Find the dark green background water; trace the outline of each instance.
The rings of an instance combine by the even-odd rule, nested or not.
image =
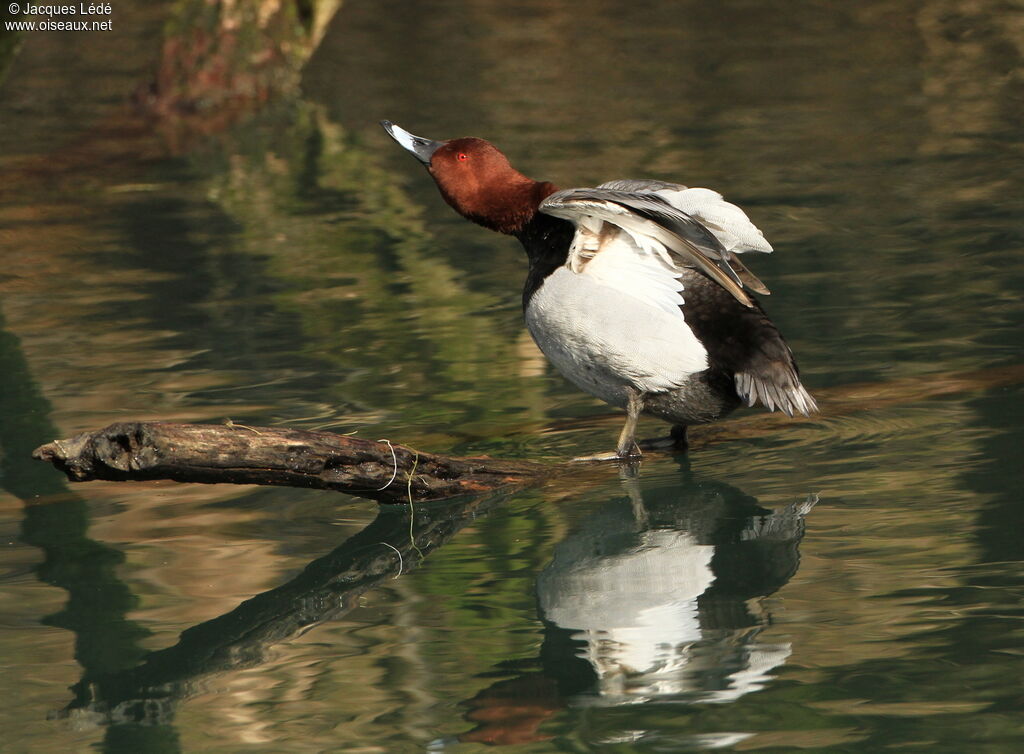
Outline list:
[[[0,91],[0,543],[0,728],[8,751],[476,751],[486,739],[524,751],[760,750],[1006,752],[1023,749],[1024,375],[1024,6],[1002,2],[822,3],[402,2],[353,0],[340,9],[303,73],[301,93],[203,138],[140,137],[122,124],[131,92],[151,74],[171,4],[114,8],[112,35],[25,34]],[[383,117],[433,139],[475,134],[495,141],[524,173],[568,187],[623,177],[654,177],[715,188],[745,208],[777,249],[750,264],[774,291],[765,305],[786,334],[824,411],[811,421],[766,421],[747,411],[696,440],[690,457],[648,457],[634,480],[597,465],[473,509],[430,505],[419,518],[453,530],[416,571],[364,584],[350,567],[408,535],[403,514],[337,495],[299,490],[100,483],[73,486],[28,456],[37,444],[126,418],[276,424],[359,433],[434,451],[557,460],[610,448],[621,420],[553,374],[523,332],[519,300],[525,260],[515,243],[455,218],[421,169],[376,126]]]

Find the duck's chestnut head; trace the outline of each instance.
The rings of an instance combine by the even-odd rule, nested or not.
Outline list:
[[[387,121],[381,123],[391,137],[427,167],[445,201],[463,216],[483,226],[503,233],[516,234],[533,218],[541,201],[556,189],[552,184],[533,181],[513,168],[506,157],[494,145],[480,138],[467,137],[444,141],[436,141],[416,136]]]

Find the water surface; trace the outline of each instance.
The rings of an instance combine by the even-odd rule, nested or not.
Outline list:
[[[1013,751],[1024,746],[1020,700],[1024,426],[1024,261],[1024,13],[1017,3],[911,3],[537,3],[352,1],[340,8],[302,74],[302,91],[213,133],[178,141],[136,119],[129,97],[152,73],[168,5],[122,12],[116,45],[45,33],[25,38],[0,90],[0,157],[7,180],[0,198],[0,520],[5,544],[0,580],[1,726],[11,751],[477,751],[492,743],[520,751],[844,750]],[[514,243],[455,218],[422,170],[378,129],[383,117],[433,139],[473,134],[496,141],[525,173],[566,186],[645,176],[716,188],[747,209],[777,251],[750,264],[774,291],[764,304],[787,337],[824,412],[810,421],[770,421],[750,410],[696,437],[690,455],[647,457],[635,478],[610,467],[586,467],[514,494],[406,511],[308,490],[99,483],[72,486],[27,456],[37,444],[123,419],[282,424],[388,438],[428,450],[556,461],[610,447],[621,419],[553,374],[524,333],[519,305],[525,259]],[[436,544],[411,573],[392,556],[412,532],[433,531]]]

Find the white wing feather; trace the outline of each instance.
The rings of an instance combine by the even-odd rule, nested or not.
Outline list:
[[[614,239],[604,243],[600,252],[583,269],[582,274],[592,277],[596,281],[616,289],[676,317],[682,318],[683,286],[679,279],[681,271],[665,259],[668,255],[659,242],[644,238],[645,243],[638,244],[632,234],[620,233]]]
[[[599,187],[595,189],[573,189],[556,192],[545,199],[540,206],[540,212],[572,221],[578,230],[570,248],[569,266],[576,273],[583,268],[578,258],[596,259],[601,256],[608,235],[605,228],[629,235],[634,248],[644,255],[659,257],[666,268],[680,274],[677,264],[696,267],[721,285],[746,306],[750,307],[754,304],[744,291],[741,279],[727,263],[734,257],[700,221],[670,204],[665,198],[652,191],[627,192]]]
[[[574,218],[577,230],[572,242],[566,264],[574,273],[585,275],[602,284],[607,285],[674,316],[682,317],[681,308],[683,286],[679,279],[681,272],[662,243],[644,234],[607,223],[607,216],[583,215]]]
[[[760,230],[751,221],[741,208],[725,200],[719,193],[707,188],[689,188],[681,190],[663,189],[654,191],[675,207],[697,219],[710,230],[729,252],[740,253],[752,251],[770,253],[773,249]]]

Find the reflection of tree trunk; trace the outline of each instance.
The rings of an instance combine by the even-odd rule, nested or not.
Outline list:
[[[76,698],[67,709],[84,708],[110,715],[114,719],[164,724],[173,717],[175,702],[192,694],[198,680],[209,674],[253,666],[263,662],[265,649],[315,624],[336,619],[357,605],[359,596],[382,581],[411,571],[429,554],[503,498],[491,496],[448,505],[407,509],[382,509],[373,522],[330,553],[310,563],[299,575],[285,584],[247,600],[232,611],[183,631],[177,645],[149,653],[137,667],[115,672],[87,673],[75,687]]]
[[[156,73],[151,83],[137,92],[137,99],[149,113],[156,117],[158,126],[174,148],[198,134],[218,132],[276,96],[297,92],[300,70],[319,43],[327,22],[340,6],[342,0],[246,0],[230,3],[211,3],[206,0],[187,0],[181,4],[166,32]]]
[[[129,58],[125,65],[140,69],[145,78],[123,93],[124,105],[107,108],[102,119],[79,134],[69,143],[63,143],[64,130],[55,141],[59,148],[42,153],[15,157],[5,162],[5,185],[39,185],[48,182],[115,174],[121,176],[155,158],[187,152],[189,147],[203,138],[224,131],[276,98],[298,95],[301,70],[320,43],[328,24],[343,0],[236,0],[230,3],[206,0],[179,0],[158,39],[142,24],[131,28],[118,16],[109,40],[119,45],[118,35],[145,34],[149,41],[147,50],[145,59]],[[16,62],[16,55],[4,49],[19,42],[19,37],[10,34],[0,42],[0,82]],[[67,81],[32,81],[31,86],[68,86]],[[88,57],[81,64],[90,70],[99,64]]]
[[[49,417],[50,407],[32,376],[17,339],[4,330],[4,319],[0,312],[0,420],[0,489],[26,502],[19,540],[42,551],[42,561],[32,567],[40,582],[67,591],[67,600],[57,611],[41,618],[40,624],[68,630],[75,636],[74,656],[88,675],[124,672],[145,655],[139,644],[150,632],[126,616],[137,606],[137,599],[118,576],[124,553],[88,537],[91,510],[84,500],[68,492],[65,482],[42,466],[33,468],[23,463],[32,445],[55,432]],[[166,725],[130,728],[115,726],[108,729],[107,744],[116,739],[123,747],[104,750],[177,752],[177,731]]]
[[[541,464],[480,458],[454,458],[425,453],[385,440],[374,441],[345,435],[289,429],[235,425],[193,425],[162,423],[122,423],[41,446],[33,456],[51,462],[78,482],[94,479],[121,480],[171,479],[186,482],[281,485],[341,491],[387,503],[417,502],[485,492],[541,479],[546,468]]]

